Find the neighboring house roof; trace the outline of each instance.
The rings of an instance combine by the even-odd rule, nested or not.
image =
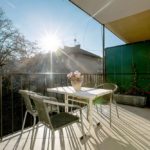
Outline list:
[[[88,51],[84,50],[80,48],[80,45],[76,45],[75,47],[71,47],[65,46],[63,50],[68,54],[73,53],[78,53],[89,56],[97,58],[101,58],[101,57]]]
[[[102,62],[100,57],[96,55],[81,49],[79,45],[78,45],[74,47],[66,47],[65,45],[64,49],[59,50],[57,53],[54,53],[53,51],[52,57],[52,61],[51,59],[51,55],[50,53],[44,54],[39,54],[33,57],[22,62],[17,69],[17,72],[30,73],[38,73],[54,71],[52,72],[57,73],[68,73],[69,71],[78,70],[85,73],[95,73],[102,72]],[[51,64],[52,66],[52,71],[51,69]]]

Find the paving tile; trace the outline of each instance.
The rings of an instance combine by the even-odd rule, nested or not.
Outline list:
[[[86,142],[87,150],[150,150],[150,114],[150,109],[146,108],[141,108],[123,105],[119,105],[119,112],[120,118],[117,117],[114,105],[112,107],[112,125],[110,128],[109,121],[109,106],[103,106],[103,113],[101,113],[100,108],[98,112],[94,106],[93,122],[95,126],[91,131],[91,135],[86,136]],[[84,141],[80,141],[80,137],[82,136],[81,129],[80,125],[75,123],[71,127],[63,128],[63,132],[59,131],[55,131],[55,150],[84,150]],[[51,150],[51,135],[49,136],[49,129],[44,128],[42,125],[39,129],[34,148],[34,150],[41,150],[43,145],[45,150]],[[0,142],[0,150],[13,150],[19,136],[19,131],[18,133],[4,138],[2,142]],[[30,146],[31,138],[31,130],[27,129],[25,133],[23,134],[18,146],[18,150],[29,150]],[[89,124],[87,118],[87,111],[84,107],[83,114],[83,118],[85,131],[87,131]],[[96,123],[100,122],[100,126],[96,127]],[[76,114],[79,115],[78,111]]]

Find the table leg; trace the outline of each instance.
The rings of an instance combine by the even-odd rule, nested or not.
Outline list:
[[[88,130],[89,134],[91,134],[91,130],[93,127],[93,104],[92,100],[89,100],[88,108],[89,106],[88,110],[89,109],[88,115],[89,125],[89,129]]]

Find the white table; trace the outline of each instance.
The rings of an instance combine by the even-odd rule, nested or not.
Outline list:
[[[91,127],[93,126],[93,118],[92,120],[93,112],[93,100],[97,97],[103,96],[107,94],[110,94],[111,95],[110,98],[110,104],[111,106],[112,97],[112,90],[102,89],[90,88],[86,87],[82,87],[80,91],[75,91],[73,87],[71,86],[66,86],[64,87],[48,88],[47,91],[50,92],[62,94],[64,94],[65,98],[65,104],[68,104],[68,97],[71,96],[75,98],[80,98],[80,101],[78,102],[82,102],[82,99],[82,98],[87,100],[86,103],[88,105],[89,115],[88,113],[89,117],[88,115],[89,123],[89,130],[88,130],[90,134]],[[65,111],[67,112],[68,111],[68,107],[65,107]],[[75,101],[78,101],[78,99],[75,99]],[[85,101],[83,102],[84,104],[85,102]]]

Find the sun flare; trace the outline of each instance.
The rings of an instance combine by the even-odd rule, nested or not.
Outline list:
[[[59,38],[55,35],[49,36],[51,35],[47,35],[43,37],[42,37],[40,41],[40,46],[43,50],[48,51],[52,51],[53,52],[58,50],[59,47],[60,49],[61,43],[61,42]]]

